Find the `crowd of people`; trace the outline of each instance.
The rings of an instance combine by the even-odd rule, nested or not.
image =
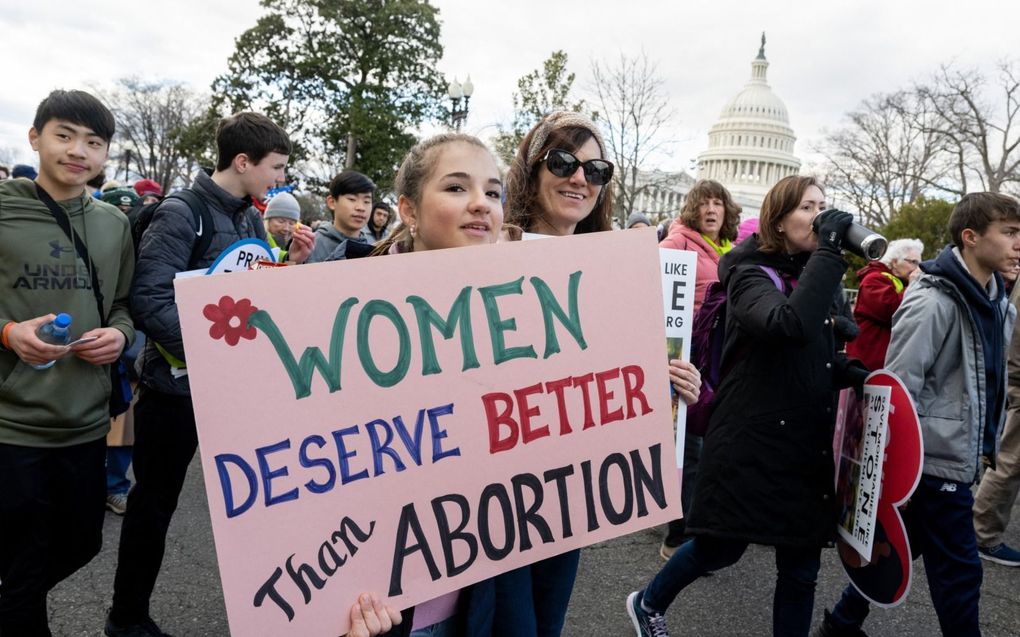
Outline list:
[[[395,207],[381,200],[371,178],[349,169],[333,177],[324,201],[333,218],[315,228],[303,224],[301,201],[281,186],[292,144],[280,126],[258,113],[239,113],[221,121],[216,133],[217,163],[181,192],[168,195],[150,178],[123,186],[100,178],[116,128],[112,113],[88,92],[56,90],[40,103],[28,135],[40,169],[0,182],[0,316],[0,637],[49,636],[46,602],[49,589],[94,558],[101,544],[104,506],[123,516],[112,602],[103,631],[109,637],[165,636],[148,609],[162,565],[167,534],[198,440],[173,282],[176,273],[208,267],[238,239],[262,238],[286,265],[333,261],[613,230],[613,167],[599,126],[578,113],[550,112],[525,135],[505,176],[492,152],[476,137],[452,132],[425,139],[409,150],[395,177]],[[645,587],[621,601],[639,637],[667,637],[665,611],[697,578],[737,563],[750,543],[775,547],[776,580],[772,613],[774,635],[860,636],[870,604],[850,585],[812,633],[811,621],[822,550],[837,539],[832,440],[838,390],[862,385],[870,370],[885,367],[900,376],[917,406],[925,442],[924,476],[904,514],[915,552],[924,559],[931,596],[944,635],[977,635],[982,559],[1020,567],[1020,553],[1001,541],[1020,482],[1020,411],[1020,339],[1012,343],[1018,293],[1006,294],[1020,258],[1020,203],[1004,194],[970,193],[958,202],[949,221],[953,243],[922,264],[923,245],[915,240],[892,241],[885,256],[858,272],[861,283],[851,319],[844,290],[846,234],[853,215],[828,208],[823,185],[811,176],[789,176],[767,192],[758,219],[740,222],[740,208],[723,185],[705,179],[694,184],[675,220],[662,229],[662,247],[696,253],[695,311],[708,310],[707,296],[724,293],[727,305],[721,377],[704,427],[685,436],[683,494],[659,551],[666,563]],[[349,611],[351,636],[554,636],[562,633],[580,556],[574,550],[491,578],[408,609],[394,609],[376,592],[366,591]],[[669,360],[669,383],[679,410],[699,403],[703,375],[689,361]],[[120,361],[136,371],[137,396],[129,413],[110,422],[111,366]],[[54,307],[70,312],[83,340],[68,347],[46,343],[36,331],[54,319]],[[147,209],[152,214],[143,234],[134,236],[131,218]],[[625,227],[651,226],[649,218],[635,213]],[[200,224],[196,206],[204,208],[212,227]],[[31,366],[59,360],[40,374]]]

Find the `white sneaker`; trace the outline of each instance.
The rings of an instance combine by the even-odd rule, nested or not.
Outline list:
[[[116,493],[118,494],[108,494],[106,498],[106,508],[118,515],[124,515],[127,508],[127,494]]]

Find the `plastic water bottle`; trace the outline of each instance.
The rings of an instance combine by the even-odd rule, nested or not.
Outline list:
[[[44,342],[55,345],[66,345],[71,341],[70,328],[72,317],[68,314],[64,313],[60,313],[51,321],[37,328],[36,332],[36,336]],[[52,360],[46,363],[38,365],[33,365],[34,369],[43,370],[47,369],[55,364],[56,360]]]

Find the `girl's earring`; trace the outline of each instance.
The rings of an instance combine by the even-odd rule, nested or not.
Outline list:
[[[416,237],[416,225],[412,224],[411,223],[409,231],[412,238]]]

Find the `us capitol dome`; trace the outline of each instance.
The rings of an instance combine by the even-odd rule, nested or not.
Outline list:
[[[768,62],[765,56],[765,37],[764,32],[758,54],[751,64],[751,78],[740,92],[725,105],[719,119],[709,132],[709,146],[698,158],[698,178],[713,179],[725,185],[743,209],[742,218],[758,216],[764,195],[781,178],[798,173],[801,163],[793,154],[796,137],[789,123],[788,111],[783,101],[774,94],[767,81]]]

